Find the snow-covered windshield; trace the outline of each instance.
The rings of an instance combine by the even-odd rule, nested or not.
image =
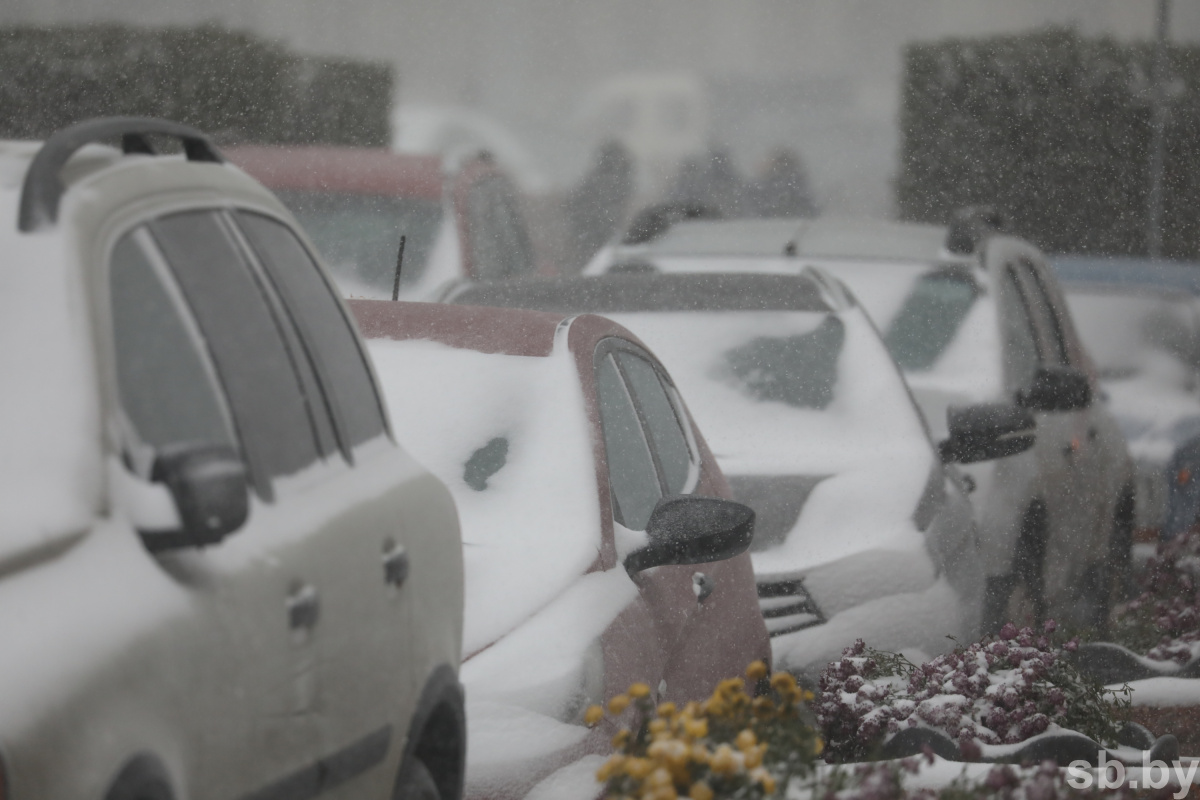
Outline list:
[[[899,376],[866,320],[856,313],[767,311],[759,312],[659,312],[607,314],[637,334],[667,365],[694,417],[727,474],[826,474],[861,460],[866,452],[881,454],[897,446],[906,448],[924,442],[924,431]]]
[[[1148,360],[1169,358],[1193,371],[1200,365],[1200,330],[1195,302],[1186,296],[1162,293],[1067,287],[1067,300],[1075,324],[1102,378],[1115,379],[1130,377],[1146,369]]]
[[[313,241],[346,294],[390,295],[394,280],[400,236],[405,234],[406,240],[401,281],[403,287],[416,284],[424,273],[436,241],[443,212],[438,200],[419,197],[404,197],[305,190],[280,190],[275,193],[291,210]]]

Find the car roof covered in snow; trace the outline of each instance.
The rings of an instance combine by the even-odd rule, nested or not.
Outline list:
[[[462,284],[451,290],[445,299],[452,303],[563,312],[609,313],[663,310],[710,311],[830,311],[831,307],[818,284],[806,276],[745,273],[724,273],[686,274],[650,273],[646,274],[609,274],[593,277],[532,278]]]
[[[835,257],[929,261],[962,260],[945,250],[947,229],[942,226],[855,219],[820,218],[816,219],[744,220],[691,220],[677,223],[659,238],[641,247],[622,248],[623,252],[639,252],[649,256],[688,256]]]
[[[380,148],[252,146],[225,148],[224,153],[230,161],[273,190],[307,190],[390,196],[411,196],[437,200],[441,198],[443,187],[442,161],[438,156],[402,155]]]

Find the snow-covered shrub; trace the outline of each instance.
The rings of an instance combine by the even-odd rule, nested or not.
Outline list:
[[[769,681],[770,691],[753,698],[746,690],[746,682],[739,678],[722,681],[708,699],[678,708],[673,702],[654,705],[647,685],[637,684],[608,702],[607,714],[633,723],[620,729],[613,739],[614,753],[597,773],[597,779],[605,784],[605,798],[633,797],[666,800],[682,796],[697,800],[766,798],[783,795],[792,779],[810,774],[823,745],[804,706],[813,695],[799,688],[790,673],[776,673]],[[747,670],[747,678],[756,683],[766,678],[767,667],[756,661]],[[589,725],[596,725],[606,716],[604,707],[591,706],[584,717]]]
[[[1154,557],[1150,559],[1139,579],[1140,595],[1117,611],[1112,631],[1114,640],[1153,659],[1185,662],[1194,656],[1200,642],[1200,550],[1200,534],[1188,532],[1159,545]]]
[[[939,730],[957,742],[965,758],[979,755],[981,745],[1015,744],[1056,727],[1078,731],[1100,742],[1112,742],[1118,729],[1114,706],[1120,703],[1120,697],[1082,676],[1064,655],[1078,647],[1074,638],[1058,648],[1049,640],[1056,627],[1051,620],[1042,635],[1007,623],[998,636],[956,649],[917,667],[894,655],[871,650],[860,640],[843,652],[843,658],[828,665],[820,677],[821,695],[815,706],[829,761],[859,761],[873,756],[888,736],[917,725]]]

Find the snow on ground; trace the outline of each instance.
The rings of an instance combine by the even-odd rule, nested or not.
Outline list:
[[[1163,676],[1132,681],[1128,684],[1132,690],[1131,701],[1136,706],[1200,706],[1200,680],[1193,678],[1183,678]],[[1108,688],[1121,689],[1125,684],[1114,684]]]

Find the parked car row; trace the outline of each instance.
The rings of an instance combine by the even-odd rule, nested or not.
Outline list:
[[[1127,334],[1089,357],[1072,320],[1112,314],[1094,281],[1065,297],[1040,252],[975,215],[949,227],[822,220],[726,221],[678,215],[600,252],[581,278],[539,277],[506,179],[484,160],[443,175],[438,161],[367,150],[234,148],[224,155],[199,131],[164,121],[116,117],[68,127],[41,144],[0,142],[0,245],[0,368],[13,388],[4,421],[9,459],[0,480],[0,633],[9,645],[0,700],[0,793],[5,798],[103,797],[107,800],[371,796],[439,800],[560,796],[564,785],[587,785],[615,727],[583,725],[583,710],[638,681],[659,701],[691,701],[758,658],[809,676],[857,638],[922,659],[1013,619],[1101,626],[1126,580],[1138,499],[1171,496],[1153,524],[1175,533],[1200,503],[1185,426],[1197,355],[1194,299],[1156,291]],[[1158,441],[1128,450],[1110,402],[1131,436],[1121,403],[1132,375],[1171,383],[1181,411],[1149,413]],[[183,153],[159,155],[163,142],[180,142]]]

